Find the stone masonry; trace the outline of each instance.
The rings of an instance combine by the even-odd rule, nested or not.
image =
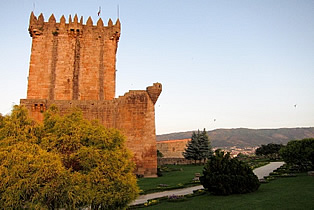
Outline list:
[[[126,143],[127,147],[133,152],[136,169],[135,173],[147,176],[156,176],[157,168],[156,140],[155,129],[155,113],[154,106],[162,90],[161,83],[155,83],[144,90],[132,90],[115,99],[116,54],[120,33],[120,23],[119,18],[114,25],[110,18],[106,27],[100,18],[94,26],[90,16],[84,26],[82,16],[79,22],[76,14],[72,22],[71,15],[67,24],[63,15],[58,24],[53,14],[46,23],[42,14],[37,17],[32,12],[30,17],[29,32],[32,38],[32,42],[27,95],[27,99],[21,99],[21,104],[27,107],[31,117],[40,122],[43,120],[43,112],[53,104],[57,106],[62,114],[76,107],[80,108],[85,118],[90,120],[97,119],[108,128],[116,128],[122,131],[127,138]]]
[[[180,139],[178,140],[170,140],[158,141],[157,144],[157,149],[163,154],[163,158],[184,158],[183,154],[182,154],[185,150],[186,146],[191,139]]]

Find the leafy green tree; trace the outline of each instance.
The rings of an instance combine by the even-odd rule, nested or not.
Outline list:
[[[288,146],[283,147],[279,152],[284,161],[289,164],[298,166],[301,170],[305,170],[314,169],[314,141],[313,137],[308,139],[298,140],[289,141],[287,145]]]
[[[37,141],[37,139],[36,135],[39,131],[39,127],[35,124],[35,122],[28,117],[27,110],[25,107],[21,107],[16,105],[13,108],[11,115],[8,115],[2,118],[2,126],[0,129],[0,145],[10,145],[21,141],[22,142],[31,142],[33,143]]]
[[[272,143],[265,145],[261,145],[261,147],[257,148],[255,152],[255,154],[261,156],[263,155],[272,158],[270,159],[275,159],[279,158],[279,150],[284,146],[281,144],[277,144]]]
[[[64,116],[60,116],[56,107],[53,107],[46,112],[43,125],[37,125],[29,119],[26,108],[15,106],[11,115],[4,117],[4,124],[0,129],[0,206],[12,209],[27,208],[34,209],[47,208],[51,209],[58,208],[72,209],[89,206],[93,209],[122,209],[137,196],[138,192],[135,175],[133,174],[134,166],[129,152],[124,145],[125,139],[118,130],[105,128],[96,121],[90,122],[83,119],[81,111],[74,111]]]
[[[198,131],[197,133],[195,132],[192,133],[191,141],[189,141],[186,147],[184,152],[182,153],[185,158],[189,160],[194,160],[196,164],[196,162],[197,160],[202,161],[200,160],[205,160],[211,156],[212,154],[211,146],[209,140],[208,136],[204,128],[203,132]]]
[[[48,208],[69,207],[73,206],[67,190],[68,190],[70,186],[69,179],[70,181],[69,172],[63,167],[61,159],[58,155],[48,152],[42,149],[37,145],[26,142],[18,142],[18,143],[5,147],[0,147],[0,206],[5,209],[16,209],[20,208],[33,209],[38,209],[43,207]]]
[[[4,125],[4,117],[0,112],[0,130]]]
[[[200,177],[201,184],[203,185],[205,189],[214,194],[219,195],[239,194],[252,192],[257,190],[259,188],[260,184],[258,179],[249,166],[243,162],[235,158],[231,158],[229,153],[225,154],[222,150],[216,150],[214,155],[210,157],[203,170],[203,176]]]

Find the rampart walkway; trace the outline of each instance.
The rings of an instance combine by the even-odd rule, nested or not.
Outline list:
[[[151,199],[158,198],[166,196],[177,195],[183,195],[192,194],[194,190],[203,189],[203,187],[202,185],[198,185],[198,186],[168,191],[159,192],[155,193],[148,194],[139,196],[136,200],[131,203],[130,205],[135,205],[144,203]],[[261,167],[254,170],[253,169],[254,174],[259,178],[257,179],[261,179],[265,176],[268,176],[271,172],[280,167],[285,163],[283,162],[273,162]]]

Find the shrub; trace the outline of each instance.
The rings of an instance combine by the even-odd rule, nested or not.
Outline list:
[[[168,202],[179,202],[187,200],[186,199],[184,195],[171,195],[169,196],[168,197]]]
[[[257,190],[260,185],[259,180],[248,165],[237,159],[233,159],[230,157],[230,153],[225,154],[223,151],[215,150],[215,155],[210,158],[206,164],[203,170],[203,176],[200,177],[201,184],[203,185],[205,189],[214,194],[219,195],[239,194],[252,192]]]

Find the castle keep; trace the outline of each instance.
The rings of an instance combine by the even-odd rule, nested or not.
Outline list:
[[[37,17],[32,12],[30,18],[29,31],[32,41],[27,94],[27,99],[21,99],[21,104],[27,107],[31,117],[38,121],[42,121],[44,111],[53,104],[57,106],[61,113],[66,113],[74,107],[80,108],[85,118],[90,120],[97,119],[108,128],[116,128],[122,131],[127,138],[126,145],[133,152],[136,165],[136,173],[146,176],[155,176],[157,168],[155,125],[155,115],[154,106],[162,90],[161,84],[155,83],[144,90],[130,91],[115,99],[116,54],[120,33],[120,23],[118,19],[114,25],[110,18],[106,27],[100,17],[95,26],[89,16],[85,25],[81,17],[79,22],[77,15],[72,19],[70,15],[68,23],[63,15],[58,23],[52,14],[46,23],[42,14]]]

